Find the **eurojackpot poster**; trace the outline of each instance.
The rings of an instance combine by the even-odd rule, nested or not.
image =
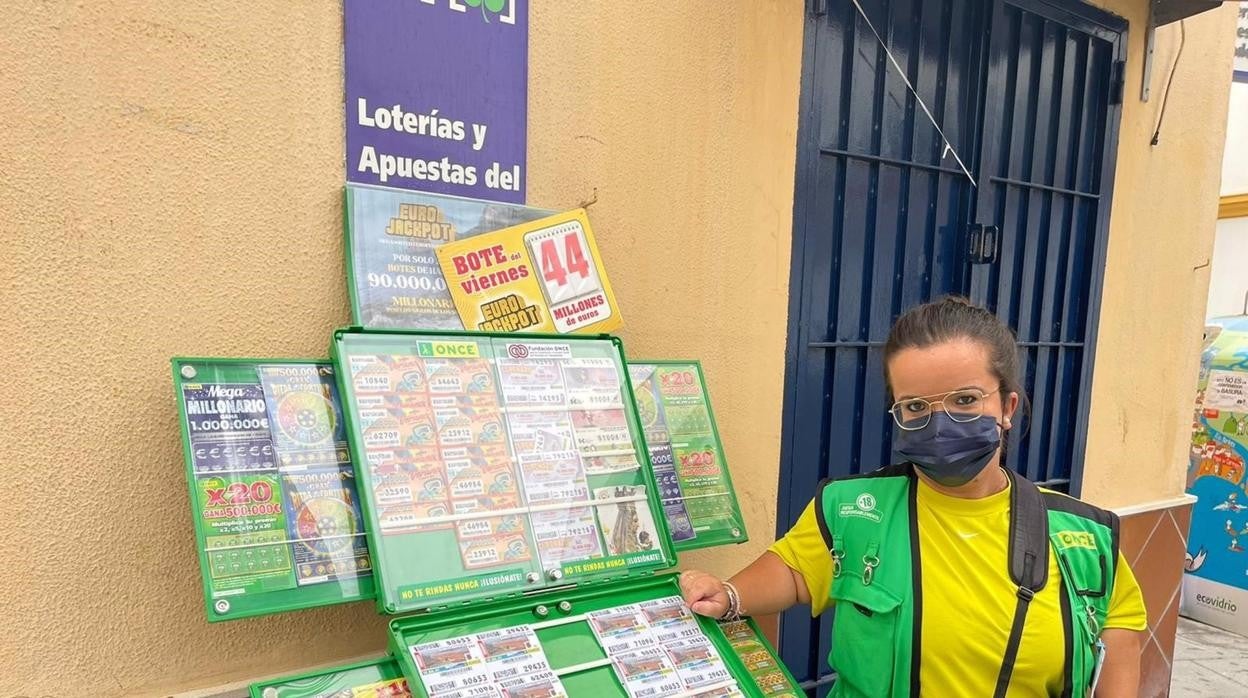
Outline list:
[[[437,249],[438,260],[464,327],[471,331],[494,332],[585,333],[608,332],[622,325],[621,314],[608,280],[584,209],[577,209],[445,245]]]
[[[371,186],[348,184],[346,188],[347,247],[350,277],[350,293],[354,323],[368,328],[423,329],[463,329],[434,251],[439,246],[552,215],[554,211],[512,204]]]

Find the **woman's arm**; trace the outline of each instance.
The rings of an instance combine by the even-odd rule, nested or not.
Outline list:
[[[768,551],[729,580],[735,587],[739,595],[742,614],[763,615],[780,612],[798,603],[810,603],[809,593],[804,579],[801,574],[787,566],[775,553]],[[722,581],[712,575],[696,570],[682,572],[680,579],[680,585],[684,599],[695,613],[715,618],[722,616],[728,609],[728,596]]]
[[[1116,628],[1108,628],[1102,632],[1101,639],[1106,646],[1106,653],[1100,680],[1095,694],[1096,698],[1134,698],[1138,695],[1140,674],[1140,632]]]

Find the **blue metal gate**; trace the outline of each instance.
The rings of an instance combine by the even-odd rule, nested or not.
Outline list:
[[[1018,330],[1035,409],[1011,448],[1009,465],[1036,481],[1077,490],[1087,423],[1087,395],[1104,257],[1125,45],[1125,21],[1078,2],[1033,0],[859,0],[869,25],[851,0],[820,0],[807,18],[796,190],[789,340],[778,524],[780,535],[796,520],[819,478],[863,472],[890,462],[890,429],[881,364],[882,347],[892,320],[907,307],[946,293],[963,293],[991,308]],[[831,614],[813,622],[800,610],[786,614],[780,627],[783,658],[801,680],[827,682]],[[905,72],[917,99],[890,61],[889,52]],[[923,112],[925,105],[941,128],[943,139]]]

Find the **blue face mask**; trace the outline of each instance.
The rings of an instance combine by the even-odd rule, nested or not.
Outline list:
[[[935,411],[926,427],[915,431],[895,430],[894,451],[907,461],[912,463],[939,485],[950,487],[959,487],[973,480],[991,460],[1000,445],[1001,437],[995,418],[983,416],[968,422],[955,422],[945,411]]]

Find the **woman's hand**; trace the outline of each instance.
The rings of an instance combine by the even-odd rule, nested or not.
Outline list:
[[[681,572],[679,582],[683,599],[695,613],[713,618],[718,618],[724,615],[729,607],[729,600],[728,593],[722,581],[716,577],[707,573],[695,570]]]
[[[796,570],[791,570],[777,554],[767,551],[752,563],[729,580],[736,592],[738,606],[733,610],[742,615],[763,615],[781,612],[798,603],[810,603],[805,580]],[[681,572],[679,580],[682,597],[695,613],[717,619],[723,617],[730,608],[730,597],[723,580],[697,569]]]

